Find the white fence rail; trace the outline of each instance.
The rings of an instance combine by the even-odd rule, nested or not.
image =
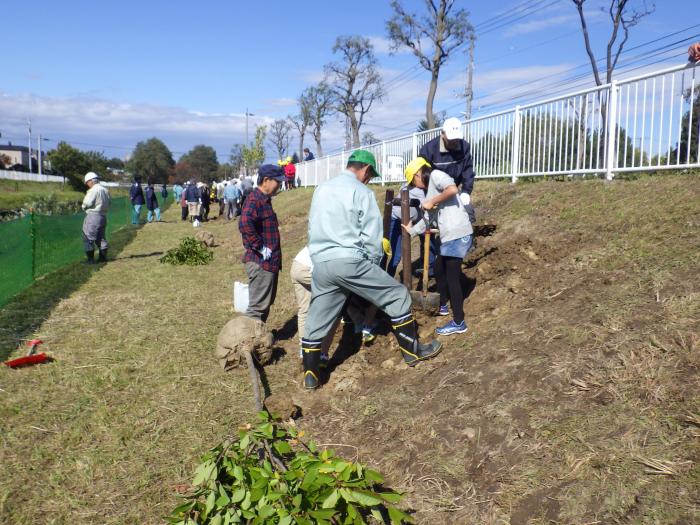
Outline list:
[[[619,172],[700,168],[700,63],[675,67],[534,103],[516,107],[510,110],[472,119],[462,124],[463,136],[471,145],[476,178],[509,178],[514,182],[521,176],[604,174],[609,181]],[[439,135],[439,128],[389,140],[363,147],[376,156],[382,176],[381,183],[404,181],[403,169],[425,143]],[[303,186],[315,186],[339,173],[345,165],[349,152],[343,151],[297,165],[297,174]]]
[[[49,175],[39,175],[35,173],[30,173],[5,170],[0,170],[0,179],[20,181],[50,182],[65,183],[65,177]]]

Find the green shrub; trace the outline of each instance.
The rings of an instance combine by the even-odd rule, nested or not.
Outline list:
[[[164,256],[160,258],[160,263],[167,263],[175,265],[188,265],[192,266],[199,265],[207,265],[213,258],[213,252],[210,250],[201,242],[192,237],[185,237],[177,248],[169,249]]]
[[[320,525],[386,523],[397,525],[414,522],[409,515],[394,506],[404,497],[396,492],[382,487],[383,477],[377,472],[357,463],[347,461],[335,456],[331,450],[319,451],[313,443],[306,445],[300,440],[300,433],[293,427],[286,428],[273,422],[265,411],[259,414],[261,422],[256,429],[248,425],[239,432],[239,438],[222,443],[203,456],[202,462],[196,469],[191,493],[184,496],[185,502],[178,506],[169,517],[165,518],[168,523],[179,525],[226,525],[234,523],[276,525]]]

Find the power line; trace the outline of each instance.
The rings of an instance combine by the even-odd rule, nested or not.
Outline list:
[[[514,9],[496,16],[481,23],[473,25],[475,30],[487,25],[487,29],[482,33],[483,35],[516,22],[545,9],[561,1],[561,0],[538,0],[535,2],[527,1],[515,7]],[[384,83],[385,89],[391,87],[395,88],[413,80],[422,74],[424,67],[418,63],[394,77]],[[465,47],[469,41],[465,41],[454,49],[453,53]],[[521,14],[512,20],[506,21],[509,18]],[[542,4],[548,1],[549,4],[542,6]]]
[[[634,69],[623,71],[625,67],[664,53],[680,44],[697,38],[700,34],[696,34],[660,47],[640,55],[625,60],[618,69],[618,73],[634,71]],[[520,100],[524,97],[536,94],[538,98],[544,91],[548,92],[553,88],[562,87],[568,89],[577,82],[580,86],[580,80],[588,77],[590,73],[587,72],[576,76],[562,79],[552,84],[539,87],[535,90],[515,95],[515,100]],[[502,93],[520,89],[524,86],[535,84],[549,78],[555,78],[565,73],[569,73],[585,67],[590,67],[590,63],[585,63],[561,72],[507,88],[500,89],[487,95],[483,95],[474,100],[490,97],[495,93]],[[629,48],[623,51],[622,55],[672,37],[700,26],[699,23],[678,31],[675,31]],[[412,121],[392,128],[397,131],[404,131],[415,122]],[[669,60],[680,55],[676,55],[669,57],[639,66],[643,67]],[[476,108],[480,110],[497,107],[496,102]],[[462,104],[461,100],[460,102],[444,108],[439,111],[448,111]],[[506,101],[511,104],[514,99],[509,97]],[[596,61],[602,63],[605,59],[599,59]]]

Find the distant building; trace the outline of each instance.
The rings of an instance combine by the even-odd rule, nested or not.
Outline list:
[[[0,156],[6,156],[11,160],[5,164],[7,168],[15,166],[22,166],[25,170],[29,171],[29,152],[27,146],[15,146],[10,143],[6,145],[0,145]],[[32,149],[32,171],[36,172],[38,167],[37,162],[37,156],[38,152],[34,149]],[[46,161],[44,152],[42,152],[42,158],[44,162],[44,166],[46,166]]]

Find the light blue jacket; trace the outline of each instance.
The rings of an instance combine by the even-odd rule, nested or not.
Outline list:
[[[382,247],[383,228],[381,215],[373,191],[356,179],[355,175],[344,170],[341,174],[321,184],[314,193],[309,214],[308,239],[309,250],[313,264],[341,258],[366,259],[376,264],[380,262],[383,254]]]

